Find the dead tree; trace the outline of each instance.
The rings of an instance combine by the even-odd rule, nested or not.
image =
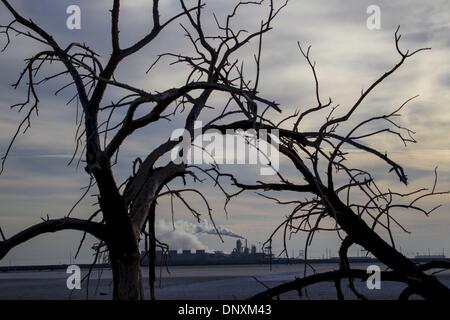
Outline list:
[[[379,114],[355,124],[351,116],[356,113],[375,89],[407,61],[418,53],[429,49],[424,48],[413,51],[402,51],[399,43],[400,37],[398,28],[395,34],[395,46],[400,59],[361,93],[354,104],[345,109],[334,104],[331,98],[324,102],[321,96],[315,62],[311,61],[310,48],[305,50],[299,45],[300,51],[310,67],[315,85],[314,95],[317,105],[287,117],[278,123],[272,123],[269,113],[259,113],[256,123],[253,119],[211,126],[223,132],[227,129],[278,129],[280,139],[279,152],[295,166],[298,173],[297,181],[291,181],[278,174],[279,183],[259,181],[255,184],[247,184],[232,175],[221,172],[215,167],[205,170],[218,184],[228,180],[240,190],[234,193],[224,191],[229,199],[247,190],[259,190],[261,196],[271,199],[284,207],[294,206],[266,242],[270,245],[275,234],[281,233],[284,240],[284,252],[289,259],[286,242],[293,234],[306,232],[305,258],[317,232],[336,232],[341,240],[340,254],[340,270],[323,274],[306,275],[306,265],[304,278],[269,289],[254,298],[272,298],[291,290],[299,290],[317,282],[335,281],[338,298],[342,298],[341,279],[348,278],[350,287],[359,298],[365,298],[355,290],[352,279],[367,277],[361,270],[352,270],[347,257],[350,246],[359,245],[393,271],[383,273],[384,279],[406,283],[408,288],[401,295],[402,300],[416,293],[427,299],[449,299],[450,289],[425,271],[434,268],[449,268],[448,263],[433,263],[419,266],[396,250],[393,233],[393,226],[408,232],[395,215],[395,211],[400,209],[414,211],[428,215],[439,207],[424,210],[420,200],[449,193],[437,191],[437,171],[432,187],[401,193],[380,185],[374,177],[374,173],[365,168],[351,166],[352,153],[343,148],[355,149],[369,157],[374,157],[382,161],[393,174],[405,185],[409,182],[403,168],[386,153],[372,146],[371,137],[384,135],[405,144],[416,142],[413,131],[402,126],[398,121],[401,111],[415,96],[388,114]],[[305,131],[302,126],[312,114],[323,114],[324,121],[317,124],[317,131]],[[292,201],[281,201],[273,192],[288,192],[299,193]],[[383,238],[383,232],[387,234],[388,241]],[[376,124],[379,129],[373,129],[372,124]]]
[[[125,49],[121,44],[119,28],[120,0],[113,0],[111,12],[111,51],[108,61],[103,61],[93,48],[81,42],[75,42],[63,48],[54,37],[31,19],[20,14],[8,0],[2,0],[3,7],[10,12],[13,18],[12,22],[1,27],[1,33],[7,38],[5,48],[10,45],[13,36],[21,36],[46,48],[30,56],[14,87],[24,84],[27,88],[26,101],[12,107],[26,112],[2,160],[2,170],[17,136],[30,127],[31,119],[40,106],[39,86],[51,81],[70,78],[70,82],[62,88],[74,89],[73,101],[81,106],[83,117],[79,122],[74,158],[78,155],[85,159],[85,172],[92,178],[85,195],[93,188],[98,196],[98,210],[89,220],[82,220],[70,217],[70,213],[61,219],[49,219],[8,238],[2,233],[0,244],[0,259],[16,246],[41,234],[71,229],[91,234],[99,239],[106,248],[113,271],[115,299],[143,299],[140,271],[139,243],[144,235],[148,238],[150,259],[154,260],[155,248],[158,244],[154,229],[156,201],[164,187],[177,178],[196,177],[184,163],[178,164],[171,162],[156,166],[157,162],[170,152],[179,142],[168,139],[155,149],[146,151],[146,157],[136,159],[130,178],[121,184],[116,181],[113,165],[119,155],[119,149],[132,134],[159,121],[185,116],[185,129],[192,131],[195,122],[206,107],[212,107],[207,104],[214,92],[226,93],[232,101],[239,101],[239,111],[228,112],[226,106],[215,106],[219,111],[217,118],[211,124],[229,115],[243,114],[245,120],[253,115],[251,106],[258,104],[279,110],[276,104],[259,96],[257,90],[257,83],[250,89],[243,82],[241,61],[236,58],[241,49],[253,40],[261,42],[263,34],[270,30],[272,21],[284,5],[276,7],[272,1],[240,1],[222,23],[216,16],[217,36],[206,35],[202,22],[203,3],[199,0],[193,7],[180,0],[180,12],[165,20],[160,17],[159,0],[153,0],[150,15],[153,21],[153,26],[144,37]],[[179,19],[184,19],[181,25],[196,54],[192,56],[175,53],[165,53],[157,57],[155,64],[170,58],[173,63],[187,64],[192,70],[186,77],[185,85],[158,92],[120,82],[116,70],[121,63],[145,47],[150,46],[168,25]],[[245,6],[259,6],[266,5],[268,14],[254,32],[232,29],[238,11]],[[104,101],[106,89],[123,93],[123,98],[111,105]],[[40,76],[50,63],[57,63],[61,70],[50,76]],[[119,111],[126,115],[116,124],[111,123],[111,115]],[[151,294],[154,299],[154,268],[150,267]],[[169,190],[163,194],[175,194],[179,199],[185,190]],[[144,110],[151,110],[141,116],[137,116],[138,112]],[[186,200],[182,202],[197,216]],[[260,50],[255,56],[258,65]]]

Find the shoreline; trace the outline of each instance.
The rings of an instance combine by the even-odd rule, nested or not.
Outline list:
[[[82,270],[91,269],[109,269],[110,267],[109,263],[96,264],[92,266],[92,264],[78,264],[74,263],[72,264],[42,265],[9,266],[0,266],[0,273],[27,271],[49,271],[66,270],[71,265],[78,265]],[[244,261],[241,263],[235,261],[230,261],[230,263],[211,263],[207,264],[203,263],[168,264],[167,265],[168,267],[181,266],[179,267],[204,266],[255,266],[259,265],[270,266],[270,264],[275,265],[292,265],[303,264],[306,262],[301,259],[290,259],[289,261],[286,259],[275,259],[270,263],[269,261],[264,263],[259,262],[251,263]],[[378,259],[363,257],[349,257],[349,262],[354,263],[370,263],[381,264]],[[334,264],[339,262],[339,258],[332,258],[328,259],[309,259],[307,264]],[[450,258],[437,259],[433,258],[412,258],[411,260],[416,263],[424,263],[434,261],[446,261],[450,263]],[[148,267],[148,265],[142,265],[142,267]],[[161,267],[159,264],[157,268]]]

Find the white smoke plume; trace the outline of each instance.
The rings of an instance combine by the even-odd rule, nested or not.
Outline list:
[[[223,236],[226,236],[235,238],[244,239],[242,236],[224,227],[217,225],[217,230],[214,227],[212,223],[208,222],[209,221],[205,219],[198,223],[193,223],[188,221],[182,220],[176,220],[174,223],[176,229],[180,229],[184,230],[189,233],[193,234],[197,234],[199,233],[217,235],[217,231]]]
[[[175,229],[174,231],[172,223],[173,222],[162,219],[156,220],[156,232],[158,240],[168,244],[171,250],[178,250],[203,249],[208,251],[208,247],[200,241],[197,235],[200,234],[210,234],[215,235],[217,233],[213,225],[205,219],[199,223],[194,223],[183,220],[178,220],[174,221]],[[221,226],[216,226],[221,235],[231,237],[243,239],[243,237],[228,229]]]
[[[167,222],[164,218],[156,221],[156,235],[159,241],[168,244],[171,250],[182,250],[199,249],[208,250],[207,246],[201,242],[197,236],[191,232],[187,231],[182,228],[177,228],[174,230],[171,222]]]

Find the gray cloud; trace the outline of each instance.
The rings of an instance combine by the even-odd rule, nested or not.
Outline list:
[[[290,1],[289,7],[282,12],[264,42],[261,93],[281,103],[284,115],[314,105],[314,95],[312,77],[296,46],[296,41],[312,46],[312,55],[316,61],[324,99],[330,96],[345,109],[358,98],[360,91],[399,60],[394,49],[393,34],[398,24],[402,25],[402,47],[412,49],[430,45],[433,50],[416,57],[378,89],[352,120],[356,122],[368,116],[391,110],[416,93],[422,95],[405,110],[401,123],[418,131],[419,144],[411,146],[406,153],[400,143],[387,138],[373,142],[382,149],[388,151],[408,168],[409,175],[423,185],[432,182],[431,170],[438,165],[442,174],[440,188],[450,189],[449,110],[450,38],[450,6],[448,1],[378,1],[382,11],[382,30],[369,32],[366,27],[366,9],[373,1],[340,0],[331,2],[323,0],[313,1]],[[83,170],[65,166],[74,147],[75,106],[65,106],[71,95],[70,89],[55,97],[53,93],[62,83],[50,83],[39,91],[41,99],[40,118],[34,117],[31,130],[19,138],[8,162],[5,174],[0,177],[0,223],[9,234],[38,221],[38,217],[47,213],[55,216],[64,214],[79,196],[79,188],[88,184]],[[110,49],[109,29],[110,1],[28,1],[14,1],[14,5],[54,34],[56,39],[66,44],[72,41],[85,42],[100,53],[103,61],[108,60]],[[230,204],[230,218],[221,215],[224,199],[212,185],[200,186],[211,200],[219,223],[256,242],[264,241],[286,212],[269,201],[249,192]],[[179,24],[174,24],[151,46],[125,63],[119,70],[116,78],[155,91],[179,85],[184,81],[185,68],[163,64],[148,75],[143,73],[159,54],[166,51],[183,52],[188,46],[188,41],[180,32]],[[0,119],[0,150],[5,150],[16,124],[23,115],[8,111],[8,106],[23,99],[24,89],[12,90],[10,86],[20,71],[25,57],[40,48],[19,38],[0,57],[0,103],[3,109]],[[134,135],[122,152],[123,158],[116,168],[119,181],[130,175],[130,161],[165,140],[172,130],[182,126],[183,119],[168,123],[159,123]],[[430,224],[432,220],[417,216],[403,215],[402,220],[411,225],[415,233],[414,237],[398,236],[403,245],[422,250],[426,246],[445,246],[450,251],[450,244],[442,242],[448,237],[449,217],[443,214],[433,218],[440,223]],[[148,17],[149,6],[147,1],[126,1],[122,9],[121,34],[124,45],[134,42],[151,27]],[[43,237],[38,244],[49,247],[56,246],[59,253],[42,252],[43,260],[51,262],[67,255],[66,247],[74,247],[75,233],[67,237]],[[65,29],[66,7],[75,3],[82,8],[82,28],[79,32]],[[205,28],[213,31],[212,11],[216,11],[220,19],[231,5],[228,1],[207,1]],[[374,160],[351,155],[354,162],[371,165],[386,185],[395,185],[394,179]],[[250,28],[257,26],[266,7],[236,19],[236,24]],[[30,243],[8,257],[16,262],[34,255],[40,246]],[[162,19],[180,10],[178,1],[163,1]],[[256,42],[252,43],[249,49],[238,54],[246,60],[246,68],[251,73]],[[251,182],[257,173],[257,168],[226,168],[237,171],[242,179]],[[334,243],[335,237],[322,233],[314,250],[318,252]],[[76,213],[86,217],[91,211],[92,199],[86,199]],[[186,232],[183,236],[195,248],[205,247],[202,241]],[[322,117],[308,119],[303,130],[315,128]],[[169,211],[167,199],[162,199],[159,208],[162,217]],[[115,100],[124,92],[107,91],[107,101]],[[288,177],[298,179],[291,167],[286,165],[282,168]],[[0,10],[0,21],[5,24],[11,19],[5,10]],[[443,199],[443,212],[450,210],[448,197]],[[299,248],[302,243],[302,236],[291,244]],[[221,99],[218,95],[211,103],[220,106]],[[199,199],[190,199],[196,206],[203,206]],[[217,241],[207,240],[210,247],[218,246]],[[160,221],[159,228],[164,231],[168,224]],[[89,259],[91,254],[86,250],[82,258]],[[274,121],[283,116],[272,114]],[[169,241],[173,234],[165,233]]]

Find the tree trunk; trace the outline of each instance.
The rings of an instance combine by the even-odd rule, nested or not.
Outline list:
[[[96,170],[94,173],[100,192],[99,203],[103,213],[105,221],[106,233],[106,238],[105,242],[108,248],[113,275],[113,298],[117,300],[135,300],[142,299],[140,268],[139,236],[132,224],[124,198],[119,192],[110,170]],[[107,162],[101,165],[106,168],[110,168],[108,160],[102,160]]]
[[[143,299],[141,288],[142,286],[140,272],[140,255],[138,251],[122,254],[118,258],[111,254],[111,264],[113,271],[114,292],[113,297],[116,300],[138,300]]]
[[[143,299],[140,266],[140,255],[138,243],[138,238],[127,215],[120,219],[111,221],[111,225],[109,229],[108,247],[110,255],[111,265],[113,272],[114,293],[113,298],[117,300],[136,300]]]
[[[132,226],[129,217],[125,216],[122,222],[115,221],[110,228],[109,233],[108,246],[113,274],[114,292],[112,297],[116,300],[136,300],[143,299],[140,266],[140,255],[137,236]]]
[[[149,267],[149,278],[150,300],[156,300],[155,291],[156,275],[155,271],[156,267],[156,245],[155,222],[155,211],[156,201],[153,201],[150,208],[148,220],[149,230],[148,229],[149,235],[149,249],[148,253]]]

